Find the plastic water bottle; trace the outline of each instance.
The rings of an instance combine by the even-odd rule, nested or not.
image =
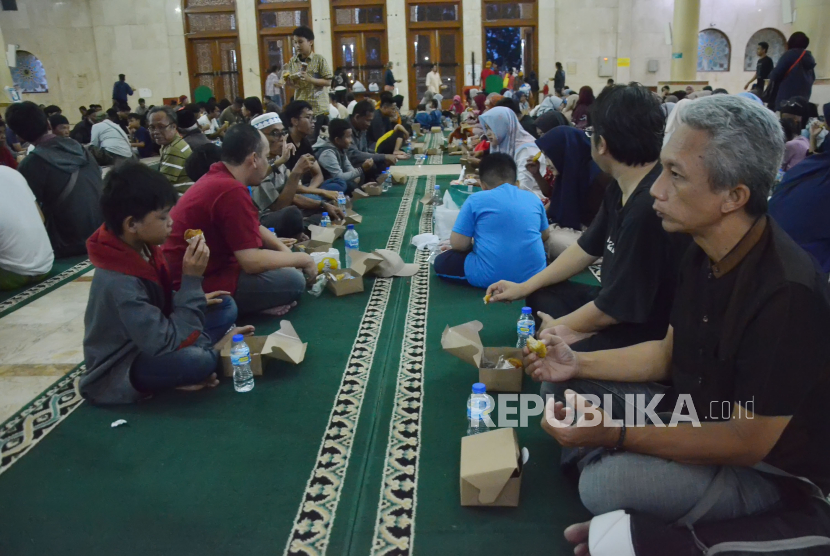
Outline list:
[[[343,192],[339,192],[337,200],[338,206],[343,215],[345,216],[347,209],[347,200]]]
[[[412,143],[411,139],[408,139],[405,147],[404,152],[407,154],[411,154],[411,148]]]
[[[518,339],[517,348],[524,348],[527,342],[527,338],[535,335],[535,322],[532,316],[532,311],[530,307],[523,307],[522,312],[517,324],[517,329]]]
[[[431,202],[432,206],[442,206],[443,204],[440,185],[435,185],[434,191]]]
[[[234,387],[237,392],[248,392],[254,388],[254,379],[250,364],[250,350],[244,340],[244,335],[237,334],[232,337],[231,362],[233,366],[233,375]]]
[[[482,383],[475,383],[472,387],[472,393],[469,397],[467,403],[467,415],[468,419],[467,436],[488,432],[489,428],[484,419],[490,413],[491,409],[490,399],[486,392],[486,385]]]
[[[345,244],[345,260],[347,269],[351,267],[351,251],[359,251],[359,237],[357,232],[354,227],[354,224],[347,224],[347,230],[344,236]]]
[[[390,176],[388,171],[384,171],[382,174],[381,178],[382,182],[382,191],[385,192],[389,191],[390,188],[391,190],[391,183]]]
[[[327,212],[323,212],[322,215],[320,226],[325,228],[330,226],[331,225],[331,221]]]

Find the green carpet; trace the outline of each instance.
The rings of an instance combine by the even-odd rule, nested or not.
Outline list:
[[[38,284],[8,291],[0,291],[0,318],[5,315],[24,306],[47,293],[89,271],[93,268],[85,255],[55,260],[46,280]]]
[[[420,177],[383,195],[357,201],[355,209],[365,217],[359,229],[362,251],[388,246],[422,267],[414,278],[366,279],[366,292],[336,299],[328,291],[316,299],[308,294],[288,318],[309,347],[305,361],[297,366],[272,361],[249,394],[236,394],[227,379],[216,389],[194,393],[168,393],[137,405],[102,408],[77,403],[70,374],[57,399],[48,392],[30,415],[12,418],[0,430],[3,459],[0,469],[0,499],[13,502],[0,505],[0,554],[120,555],[383,554],[570,554],[560,531],[569,524],[587,517],[574,488],[563,480],[557,468],[559,446],[543,433],[535,416],[517,435],[530,451],[519,508],[462,508],[459,504],[458,460],[465,427],[465,401],[477,371],[440,349],[443,327],[479,318],[485,325],[482,336],[485,345],[512,345],[519,305],[482,305],[482,291],[439,281],[409,242],[413,235],[431,230],[431,209],[417,202],[436,179]],[[26,422],[56,420],[73,409],[73,413],[27,453],[20,446],[41,440],[48,430],[26,430]],[[277,330],[279,318],[253,320],[261,334]],[[538,386],[526,378],[524,392],[538,393]],[[127,419],[127,425],[111,429],[114,420]],[[436,182],[446,186],[452,176],[443,176]]]

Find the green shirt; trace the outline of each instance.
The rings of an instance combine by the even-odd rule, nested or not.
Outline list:
[[[160,155],[159,171],[174,185],[191,182],[185,171],[185,163],[192,153],[192,149],[178,134],[170,144],[161,148]]]
[[[324,86],[313,85],[309,82],[296,79],[292,79],[291,83],[295,86],[294,100],[303,100],[309,102],[312,106],[315,116],[328,114],[329,99]],[[305,60],[301,60],[298,53],[288,63],[286,68],[290,75],[295,75],[301,73],[301,62],[308,62],[307,75],[316,79],[324,79],[331,80],[333,75],[325,58],[319,54],[313,53]]]

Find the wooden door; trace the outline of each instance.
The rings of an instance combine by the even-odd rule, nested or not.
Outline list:
[[[360,81],[368,91],[370,83],[377,83],[380,90],[383,90],[384,63],[386,59],[386,44],[384,32],[357,31],[349,33],[336,33],[335,47],[336,71],[344,71],[351,81]]]
[[[262,38],[264,58],[263,77],[263,91],[264,89],[264,83],[269,73],[270,68],[276,65],[278,68],[278,75],[282,75],[283,66],[287,65],[293,55],[293,40],[291,35],[284,36],[266,36]],[[294,90],[289,81],[285,81],[283,100],[287,103],[287,99],[293,98]]]
[[[225,98],[232,100],[236,97],[241,95],[239,68],[239,51],[238,40],[234,38],[222,38],[220,39],[192,39],[191,44],[191,50],[193,58],[191,78],[191,87],[194,91],[198,86],[208,86],[213,92],[213,96],[219,99]]]
[[[434,63],[438,64],[442,82],[447,88],[441,91],[443,98],[442,109],[447,109],[451,106],[453,97],[463,89],[464,72],[462,62],[463,53],[460,34],[458,30],[452,29],[437,29],[433,30],[418,30],[410,39],[410,59],[414,60],[409,73],[410,97],[418,104],[426,92],[426,78]]]

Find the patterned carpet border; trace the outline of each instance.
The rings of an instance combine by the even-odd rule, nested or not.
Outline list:
[[[311,472],[284,551],[284,555],[297,555],[320,556],[326,552],[347,471],[365,392],[393,283],[391,278],[376,278],[366,309],[359,325],[357,335],[348,360],[339,389],[335,397],[326,430],[323,436],[314,466]],[[418,177],[409,178],[386,248],[397,253],[401,249],[417,185]]]
[[[5,422],[0,430],[0,475],[7,470],[38,443],[69,415],[83,403],[78,387],[80,378],[86,367],[82,364],[67,375],[59,379],[31,403]]]
[[[33,286],[22,292],[4,301],[0,302],[0,318],[18,309],[39,297],[55,289],[64,282],[70,279],[80,275],[92,268],[90,261],[86,260],[53,277]]]
[[[413,553],[417,499],[418,469],[421,443],[421,423],[424,393],[423,379],[430,276],[429,251],[417,251],[415,260],[420,269],[412,281],[405,323],[395,397],[395,403],[390,423],[378,511],[376,519],[371,556],[409,556]],[[419,234],[432,233],[433,206],[424,206],[419,225]],[[427,191],[435,185],[435,175],[427,180]]]

